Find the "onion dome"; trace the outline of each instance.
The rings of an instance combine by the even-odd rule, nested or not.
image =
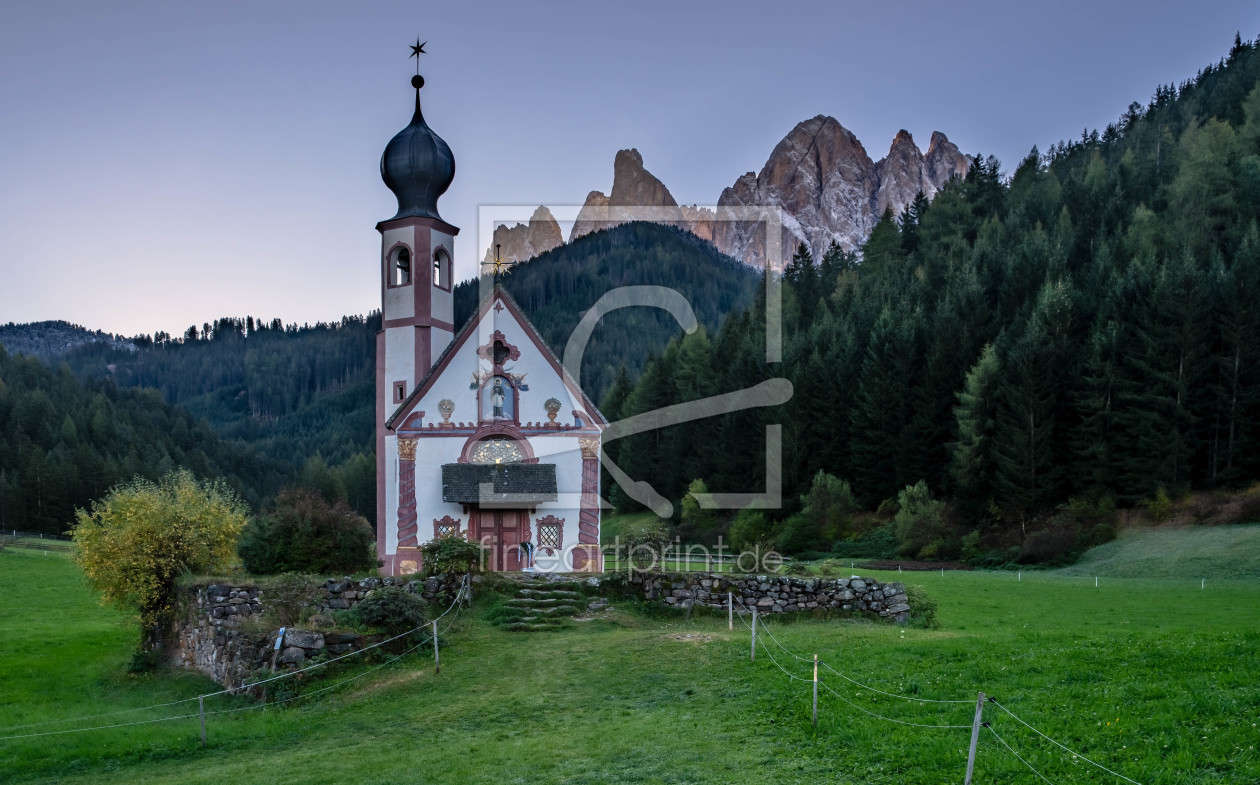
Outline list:
[[[437,209],[438,198],[448,189],[454,177],[455,163],[450,147],[426,123],[422,115],[419,92],[424,82],[423,77],[417,76],[411,80],[416,92],[415,112],[410,124],[390,140],[383,153],[380,166],[383,181],[398,199],[398,213],[390,220],[411,217],[423,217],[442,220]]]

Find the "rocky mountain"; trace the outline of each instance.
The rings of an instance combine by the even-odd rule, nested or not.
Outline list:
[[[817,260],[834,240],[849,252],[858,249],[887,209],[898,215],[922,191],[930,200],[951,176],[965,176],[971,160],[940,132],[934,132],[925,155],[905,129],[897,133],[886,156],[874,162],[856,136],[832,117],[820,115],[800,123],[778,143],[759,173],[746,172],[720,194],[715,209],[693,205],[680,205],[662,181],[647,171],[637,149],[621,150],[616,154],[611,192],[590,191],[570,233],[569,240],[633,220],[646,220],[681,227],[714,244],[719,250],[752,266],[764,265],[767,207],[781,210],[780,262],[787,262],[800,242],[807,243]],[[542,207],[546,220],[531,220],[530,225],[496,229],[495,242],[501,242],[503,257],[519,261],[558,245],[559,227]]]
[[[9,354],[22,354],[46,361],[52,360],[79,346],[100,343],[121,351],[134,352],[137,347],[131,340],[100,331],[92,331],[78,325],[58,320],[18,324],[11,322],[0,326],[0,343]]]
[[[903,130],[896,135],[886,157],[873,162],[858,139],[833,118],[820,115],[798,124],[775,148],[760,173],[747,172],[719,196],[714,242],[720,250],[757,267],[764,263],[764,222],[745,219],[747,213],[758,214],[763,207],[779,207],[782,211],[781,261],[787,262],[799,242],[805,242],[818,259],[833,240],[850,252],[860,247],[886,208],[898,215],[920,190],[930,199],[954,173],[964,177],[970,162],[941,132],[934,133],[926,156],[918,149],[909,133]]]
[[[499,252],[502,259],[509,262],[524,261],[564,244],[564,237],[559,224],[546,206],[539,206],[526,224],[517,224],[511,227],[501,224],[495,228],[491,245],[487,250],[483,261],[487,263],[494,259],[494,245],[500,245]]]
[[[590,192],[574,224],[569,240],[606,228],[635,220],[646,220],[685,227],[686,223],[683,212],[667,187],[657,178],[644,168],[641,154],[636,149],[620,150],[615,156],[613,185],[610,193],[606,195],[599,191]]]

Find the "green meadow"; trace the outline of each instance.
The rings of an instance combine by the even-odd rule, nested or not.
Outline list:
[[[604,616],[544,634],[507,633],[489,622],[501,598],[486,593],[448,631],[439,675],[427,650],[309,678],[282,697],[309,694],[278,706],[219,696],[206,700],[208,747],[201,748],[196,717],[90,731],[0,740],[0,782],[11,783],[645,783],[958,783],[963,778],[976,692],[982,690],[1023,720],[1071,749],[1141,784],[1260,782],[1260,583],[1237,577],[1256,548],[1237,549],[1237,536],[1253,537],[1260,527],[1188,531],[1176,547],[1124,537],[1065,571],[906,573],[900,579],[920,585],[939,605],[939,629],[903,628],[864,621],[771,619],[764,647],[750,663],[748,629],[738,620],[729,632],[725,614],[682,615],[619,601]],[[9,550],[0,554],[0,737],[178,717],[195,711],[196,701],[151,710],[111,713],[198,696],[218,688],[199,675],[168,670],[135,677],[126,670],[137,633],[126,615],[99,606],[68,558]],[[1124,782],[1040,738],[992,703],[983,716],[1002,739],[1051,782]],[[1042,782],[985,729],[976,755],[976,783]],[[812,666],[783,650],[808,659],[814,655],[858,683],[897,695],[966,703],[925,703],[872,692],[823,668],[818,727],[810,725]],[[1201,569],[1155,568],[1161,547],[1170,559],[1190,552]],[[1143,578],[1122,577],[1125,558],[1144,560]],[[1200,576],[1209,564],[1234,564]],[[967,728],[927,728],[892,721]],[[311,693],[357,675],[334,689]]]

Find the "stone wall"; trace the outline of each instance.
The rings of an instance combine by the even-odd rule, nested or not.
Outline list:
[[[748,608],[756,607],[759,613],[789,613],[805,611],[827,611],[859,615],[865,613],[900,623],[908,621],[910,610],[903,583],[897,582],[882,584],[870,577],[856,577],[836,579],[697,573],[636,573],[616,581],[605,581],[606,584],[619,584],[634,595],[669,606],[686,607],[688,603],[726,609],[728,591],[737,599],[736,610],[741,611],[739,602]]]
[[[265,612],[265,590],[255,585],[210,584],[190,587],[182,599],[182,609],[167,635],[166,648],[168,659],[177,667],[198,670],[225,687],[236,687],[248,682],[257,669],[270,667],[279,625],[268,625]],[[318,610],[325,614],[332,610],[348,610],[374,589],[383,585],[397,585],[420,595],[432,604],[450,602],[460,586],[460,578],[419,580],[400,577],[354,579],[346,577],[326,579]],[[381,637],[348,632],[288,629],[276,660],[276,670],[301,668],[307,659],[325,654],[336,656],[371,644]],[[259,624],[242,624],[257,614]]]

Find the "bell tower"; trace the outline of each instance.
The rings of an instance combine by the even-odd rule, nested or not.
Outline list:
[[[377,224],[382,240],[379,262],[382,302],[382,330],[377,334],[376,385],[377,524],[379,553],[384,554],[386,514],[385,481],[396,470],[398,450],[395,437],[384,427],[387,420],[415,389],[454,336],[453,268],[454,238],[460,229],[442,220],[436,203],[454,179],[455,163],[450,148],[426,123],[421,110],[420,91],[425,82],[418,72],[423,46],[419,41],[412,49],[417,61],[417,75],[412,78],[416,104],[411,122],[388,142],[380,163],[382,180],[397,198],[397,214]]]

